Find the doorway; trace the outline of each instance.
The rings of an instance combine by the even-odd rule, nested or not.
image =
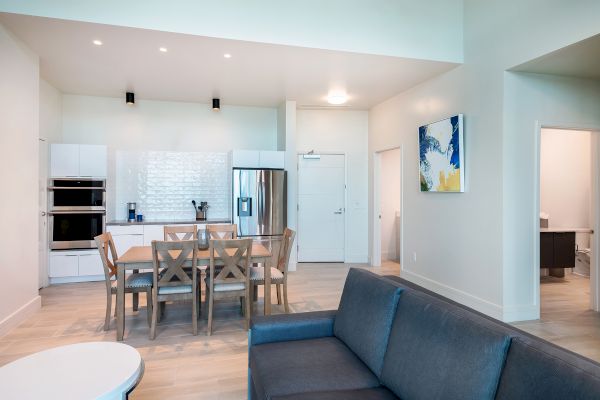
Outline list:
[[[345,162],[345,154],[302,154],[298,158],[298,262],[344,262],[345,256],[345,195],[346,191]]]
[[[597,202],[598,163],[597,155],[598,137],[593,131],[585,130],[540,128],[539,179],[539,200],[540,222],[539,227],[540,263],[540,312],[541,320],[550,322],[560,318],[566,312],[572,313],[583,312],[594,308],[594,299],[596,295],[595,281],[597,274],[595,237],[594,233],[597,229],[595,206]]]
[[[401,147],[374,153],[374,192],[373,241],[371,263],[374,267],[387,263],[399,264],[402,257],[402,197],[401,182],[402,166]]]

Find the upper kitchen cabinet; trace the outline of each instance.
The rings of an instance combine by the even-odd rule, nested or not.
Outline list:
[[[259,158],[259,168],[271,168],[282,169],[284,168],[285,152],[281,151],[260,151]]]
[[[79,150],[79,175],[87,177],[105,177],[107,174],[107,147],[102,145],[80,145]]]
[[[106,177],[107,173],[107,147],[102,145],[55,144],[51,144],[50,151],[50,177]]]
[[[234,150],[232,153],[232,167],[237,168],[268,168],[283,169],[284,167],[285,152],[281,151],[267,151],[245,150]]]

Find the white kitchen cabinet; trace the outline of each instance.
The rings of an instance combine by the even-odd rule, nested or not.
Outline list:
[[[102,145],[79,145],[79,176],[86,177],[107,177],[107,147]]]
[[[259,151],[259,168],[270,168],[283,169],[285,161],[285,152],[281,151]]]
[[[144,225],[144,246],[150,246],[153,240],[161,241],[164,240],[164,225]]]
[[[61,253],[57,254],[51,254],[50,258],[49,271],[49,277],[51,278],[74,277],[78,276],[78,267],[79,263],[77,254],[64,254]]]
[[[80,254],[78,259],[79,263],[78,270],[78,275],[83,276],[104,275],[104,270],[102,262],[100,256],[97,251],[94,253]]]
[[[260,168],[260,152],[253,150],[234,150],[232,153],[232,167],[237,168]]]
[[[124,254],[128,249],[134,246],[144,246],[144,234],[133,234],[131,235],[123,235],[113,236],[113,239],[117,253],[119,256]]]
[[[107,147],[102,145],[57,144],[51,144],[50,151],[50,177],[107,177]]]
[[[79,145],[75,144],[51,144],[50,149],[50,173],[51,177],[75,177],[79,176]]]

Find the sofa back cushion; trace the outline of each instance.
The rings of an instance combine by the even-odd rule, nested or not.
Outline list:
[[[510,342],[510,335],[502,329],[498,329],[489,321],[426,294],[407,289],[400,298],[385,357],[381,380],[383,384],[389,388],[402,400],[468,399],[485,400],[494,398],[502,369]]]
[[[588,400],[600,398],[600,365],[592,361],[555,346],[542,340],[524,337],[513,339],[499,385],[497,399],[502,400],[522,399],[535,400],[558,400],[567,399]]]
[[[371,370],[379,378],[380,376],[385,352],[400,293],[402,289],[393,283],[379,276],[367,271],[353,268],[349,272],[344,287],[339,307],[334,324],[334,335],[344,342]]]

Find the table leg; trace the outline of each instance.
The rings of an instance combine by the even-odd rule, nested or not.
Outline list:
[[[117,292],[116,299],[117,321],[117,341],[122,341],[124,336],[125,314],[125,292],[124,288],[125,284],[125,269],[117,266]]]
[[[269,257],[263,264],[265,273],[264,276],[265,281],[264,290],[264,315],[271,315],[271,261]]]

